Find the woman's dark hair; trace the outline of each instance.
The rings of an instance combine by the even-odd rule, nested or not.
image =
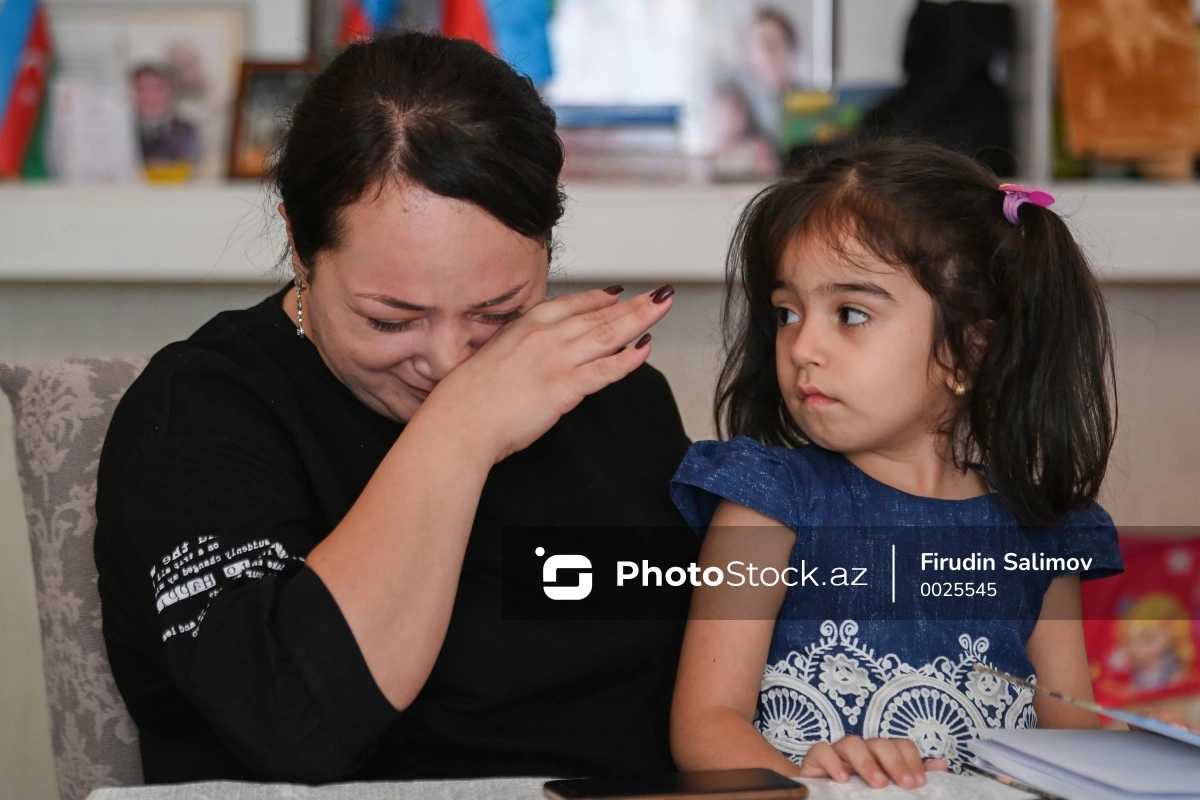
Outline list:
[[[552,232],[563,213],[565,197],[558,179],[565,159],[553,112],[541,99],[533,83],[474,42],[410,31],[352,44],[314,78],[295,109],[272,170],[274,184],[288,216],[296,255],[310,271],[319,252],[340,247],[343,230],[342,210],[359,200],[369,188],[381,189],[389,181],[412,182],[440,196],[462,200],[481,208],[516,233],[551,243]]]
[[[722,435],[746,435],[768,444],[798,446],[808,439],[789,414],[778,386],[775,367],[777,319],[770,300],[784,252],[793,241],[818,239],[847,259],[850,240],[884,263],[906,270],[934,301],[933,360],[964,379],[969,391],[941,432],[952,438],[956,465],[984,464],[989,482],[1022,524],[1051,524],[1094,501],[1102,483],[1115,431],[1115,390],[1111,338],[1104,301],[1094,274],[1063,220],[1051,210],[1028,203],[1019,206],[1017,226],[1008,222],[1001,211],[1005,196],[995,175],[971,158],[928,143],[906,139],[885,138],[850,143],[842,153],[826,153],[795,175],[783,178],[754,197],[739,220],[728,255],[723,323],[727,358],[719,378],[714,412]]]

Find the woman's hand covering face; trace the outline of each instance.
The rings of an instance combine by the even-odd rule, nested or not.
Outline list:
[[[529,445],[586,396],[626,375],[646,360],[648,348],[622,349],[638,340],[671,306],[645,295],[623,303],[612,293],[596,290],[545,301],[548,261],[547,243],[517,234],[475,205],[433,194],[417,186],[389,185],[343,210],[340,246],[319,254],[303,295],[305,332],[333,374],[363,403],[385,417],[407,423],[426,402],[441,408],[497,460]],[[284,308],[295,319],[295,292],[285,296]]]

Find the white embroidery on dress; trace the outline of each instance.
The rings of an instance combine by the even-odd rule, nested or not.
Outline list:
[[[835,743],[862,720],[862,737],[909,738],[916,743],[923,757],[946,759],[957,772],[962,761],[972,758],[970,743],[980,728],[1036,728],[1031,692],[972,669],[975,662],[987,662],[988,639],[962,633],[957,640],[963,651],[954,659],[944,656],[917,667],[903,662],[894,653],[876,657],[874,650],[859,642],[857,621],[824,621],[820,627],[822,639],[765,668],[754,726],[780,751],[798,764],[813,744],[823,741]]]

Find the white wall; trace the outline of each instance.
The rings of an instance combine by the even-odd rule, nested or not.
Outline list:
[[[837,57],[837,74],[839,82],[850,84],[900,84],[903,78],[901,67],[904,39],[909,17],[916,5],[916,0],[842,0],[838,6]]]

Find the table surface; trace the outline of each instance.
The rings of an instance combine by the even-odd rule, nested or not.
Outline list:
[[[504,778],[478,780],[390,782],[344,784],[315,787],[286,784],[258,784],[227,782],[210,782],[169,786],[135,787],[100,789],[89,795],[88,800],[454,800],[467,797],[477,800],[544,800],[542,789],[545,778]],[[880,790],[870,788],[856,778],[843,785],[828,780],[807,779],[803,781],[810,789],[809,800],[956,800],[962,798],[978,798],[982,800],[1021,800],[1032,796],[982,777],[933,773],[924,788],[909,791],[893,786]]]

